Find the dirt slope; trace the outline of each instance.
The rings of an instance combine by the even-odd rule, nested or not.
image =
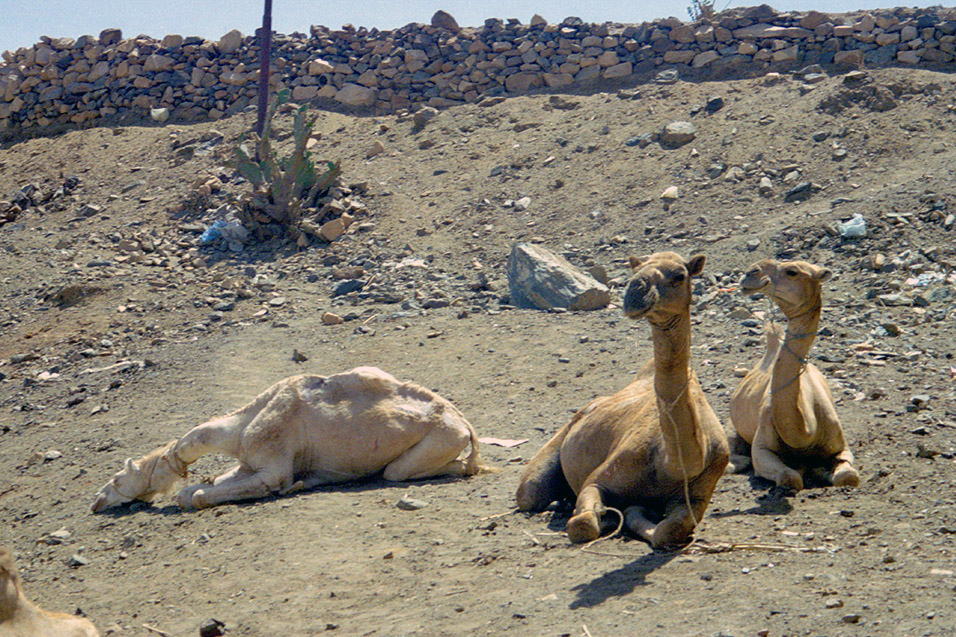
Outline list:
[[[607,93],[523,97],[443,111],[419,131],[408,116],[366,118],[316,111],[317,156],[344,161],[344,182],[367,209],[344,238],[302,250],[276,240],[235,251],[195,243],[212,216],[182,209],[198,176],[219,175],[226,181],[212,208],[245,191],[225,162],[254,112],[209,124],[90,129],[10,144],[0,149],[0,199],[35,183],[38,201],[0,228],[0,541],[14,548],[31,597],[49,609],[85,612],[105,634],[148,635],[147,625],[175,635],[196,635],[204,619],[219,618],[234,635],[616,635],[947,635],[956,627],[954,542],[954,345],[953,218],[956,208],[956,94],[950,74],[890,69],[849,80],[834,74],[813,85],[795,77],[607,88]],[[863,483],[855,490],[815,488],[791,496],[750,475],[724,477],[696,537],[707,542],[740,544],[728,552],[655,553],[641,542],[615,536],[584,551],[561,535],[569,508],[532,516],[514,513],[513,495],[522,464],[591,397],[623,387],[651,351],[646,325],[628,322],[615,308],[589,313],[547,313],[510,307],[504,263],[515,241],[538,241],[582,267],[602,266],[617,285],[627,276],[626,256],[666,249],[709,257],[695,298],[693,356],[703,387],[728,431],[727,401],[738,379],[733,370],[753,364],[762,355],[761,302],[732,290],[747,263],[762,257],[798,257],[831,267],[820,336],[811,354],[830,380]],[[242,404],[274,381],[296,372],[333,373],[370,364],[437,390],[459,406],[483,436],[530,440],[515,448],[482,447],[501,474],[400,485],[370,482],[184,514],[169,499],[97,516],[88,513],[94,492],[131,456],[136,456]],[[694,122],[695,141],[675,149],[636,143],[674,119]],[[363,266],[363,290],[332,298],[334,266]],[[858,212],[866,218],[868,237],[842,241],[836,226]],[[231,463],[209,456],[195,465],[194,478],[216,475]],[[394,506],[405,493],[430,504],[413,513]],[[673,184],[680,198],[665,211],[658,196]],[[350,319],[339,326],[321,325],[326,310]],[[785,202],[785,194],[802,183],[809,197]],[[277,125],[287,145],[292,117],[283,115]],[[769,198],[759,192],[763,176],[773,184]],[[886,258],[881,272],[868,266],[879,254]],[[722,109],[704,108],[711,97],[723,98]],[[375,140],[386,152],[366,157]],[[293,348],[309,358],[295,364]]]

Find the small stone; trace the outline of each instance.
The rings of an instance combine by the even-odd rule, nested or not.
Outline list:
[[[103,211],[100,206],[89,204],[85,204],[77,210],[76,215],[84,217],[91,217],[96,215]]]
[[[408,496],[403,496],[396,505],[399,509],[411,511],[412,510],[419,510],[428,506],[427,502],[423,500],[412,498]]]
[[[844,604],[842,600],[836,599],[831,599],[826,602],[825,606],[829,609],[842,608]]]
[[[326,325],[335,325],[342,324],[345,320],[340,316],[330,312],[326,312],[322,314],[321,319],[322,323]]]
[[[375,140],[366,152],[366,158],[372,158],[376,156],[385,152],[385,148],[384,144],[380,140]]]
[[[714,113],[721,109],[724,105],[724,101],[722,97],[718,96],[711,96],[707,101],[705,106],[705,110],[710,113]]]
[[[67,565],[71,568],[77,568],[88,565],[90,562],[88,559],[78,554],[73,554],[67,561]]]
[[[225,634],[223,631],[225,624],[217,619],[211,618],[202,622],[200,626],[200,637],[219,637]]]
[[[683,121],[675,121],[666,125],[663,130],[660,138],[662,143],[674,147],[683,145],[694,140],[696,136],[696,129],[691,122]]]
[[[426,107],[416,111],[413,117],[413,125],[415,129],[421,129],[430,121],[439,114],[438,110],[432,107]]]
[[[298,350],[294,348],[291,358],[293,362],[300,363],[309,360],[307,356]]]
[[[852,614],[847,614],[843,616],[841,622],[849,624],[855,624],[860,622],[861,618],[860,614],[850,613]]]
[[[672,201],[678,199],[679,195],[678,186],[670,186],[659,196],[663,200],[668,200]]]
[[[287,298],[282,296],[272,297],[268,302],[269,305],[275,307],[279,307],[287,303]]]
[[[742,378],[746,376],[750,371],[746,368],[736,367],[733,371],[734,376],[738,378]]]
[[[929,395],[925,394],[911,396],[910,403],[911,404],[918,409],[923,409],[927,408],[931,398]]]
[[[522,211],[527,210],[531,203],[531,198],[526,196],[519,199],[514,202],[514,209],[517,211]]]
[[[773,184],[770,178],[766,176],[761,178],[759,185],[759,190],[762,195],[767,196],[771,195],[773,191]]]

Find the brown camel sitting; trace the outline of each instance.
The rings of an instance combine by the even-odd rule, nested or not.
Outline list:
[[[853,455],[847,447],[828,384],[821,372],[805,360],[817,333],[821,312],[821,284],[831,277],[830,270],[802,261],[780,262],[767,259],[754,263],[739,285],[745,294],[766,293],[788,318],[786,331],[772,322],[767,329],[767,350],[761,362],[749,372],[732,395],[730,406],[732,422],[740,438],[751,445],[751,456],[755,474],[796,491],[803,488],[803,472],[810,467],[823,467],[835,486],[855,486],[859,484],[859,474],[852,465]]]
[[[20,576],[12,554],[7,548],[0,546],[0,637],[99,637],[99,632],[89,620],[73,615],[46,611],[32,603],[24,594]]]
[[[240,464],[208,484],[186,486],[177,497],[181,509],[207,507],[230,501],[261,497],[358,479],[381,473],[386,480],[401,481],[433,477],[471,475],[491,469],[481,463],[475,431],[457,408],[436,393],[412,383],[403,383],[375,367],[361,367],[329,377],[306,375],[290,377],[278,382],[235,413],[205,423],[137,460],[127,459],[124,467],[98,493],[92,508],[94,513],[135,499],[148,501],[171,488],[178,479],[186,477],[187,467],[206,453],[217,452],[237,458]],[[466,459],[457,457],[470,442],[472,450]]]
[[[642,258],[630,257],[633,275],[626,288],[623,305],[626,316],[635,320],[646,318],[651,326],[655,354],[628,386],[611,396],[598,397],[575,415],[532,459],[521,478],[516,497],[520,511],[541,511],[553,501],[576,493],[576,508],[566,527],[572,542],[592,541],[600,536],[601,518],[606,506],[623,508],[625,527],[655,547],[683,544],[703,515],[730,455],[724,430],[704,396],[695,373],[689,367],[691,278],[700,274],[706,258],[700,254],[687,261],[673,252],[661,252]]]

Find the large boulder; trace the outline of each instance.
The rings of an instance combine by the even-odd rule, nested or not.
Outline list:
[[[563,258],[542,247],[526,243],[518,243],[513,248],[506,265],[512,303],[517,307],[543,309],[562,308],[570,310],[592,310],[604,308],[610,303],[610,293],[607,287],[589,275],[580,271]]]

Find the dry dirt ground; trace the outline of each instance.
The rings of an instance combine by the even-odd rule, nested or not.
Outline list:
[[[346,237],[301,250],[280,241],[247,245],[240,251],[194,245],[206,216],[182,208],[198,175],[230,177],[212,207],[248,188],[224,165],[254,112],[213,123],[103,127],[8,143],[0,149],[0,199],[34,183],[42,200],[75,175],[79,184],[0,227],[0,542],[14,549],[30,595],[47,609],[84,612],[107,635],[196,635],[203,620],[219,619],[229,635],[950,635],[956,633],[954,340],[953,215],[956,210],[956,89],[949,74],[899,69],[874,71],[852,84],[836,73],[813,85],[796,78],[610,86],[601,94],[522,97],[446,110],[417,132],[408,116],[360,117],[316,110],[317,156],[343,161],[343,181],[368,208]],[[508,302],[505,261],[514,242],[534,240],[583,267],[602,266],[617,285],[626,277],[626,256],[668,249],[709,257],[692,307],[694,367],[729,433],[728,400],[740,369],[761,357],[763,300],[743,297],[732,288],[750,261],[765,257],[803,258],[834,269],[813,359],[830,379],[863,482],[857,489],[810,488],[794,496],[748,474],[723,477],[695,538],[723,551],[654,552],[642,542],[617,535],[582,551],[562,535],[568,507],[533,516],[515,513],[513,496],[522,466],[590,398],[622,388],[651,351],[646,324],[628,322],[617,308],[579,314],[513,309]],[[211,418],[236,408],[281,377],[304,372],[326,374],[373,364],[438,391],[461,407],[482,436],[530,440],[517,447],[482,446],[482,454],[502,472],[468,479],[395,484],[374,481],[183,513],[168,499],[91,515],[92,496],[129,455],[135,457]],[[697,139],[676,149],[632,141],[674,120],[693,121]],[[332,299],[334,265],[363,265],[364,290]],[[866,217],[868,237],[851,241],[835,236],[836,224],[857,213]],[[230,460],[209,456],[195,465],[193,480],[221,472]],[[135,261],[119,247],[137,237],[154,249]],[[785,192],[803,182],[815,184],[808,199],[785,201]],[[680,188],[677,202],[665,211],[658,196],[671,184]],[[429,502],[417,512],[395,507],[404,494]],[[325,310],[350,318],[340,326],[321,325]],[[713,95],[725,102],[715,113],[700,108]],[[771,197],[758,192],[763,175],[774,184]],[[277,127],[287,139],[292,118],[282,115]],[[368,160],[366,153],[377,139],[386,151]],[[868,266],[879,253],[887,259],[881,272]],[[509,204],[530,197],[525,211]],[[292,362],[294,348],[309,360]]]

